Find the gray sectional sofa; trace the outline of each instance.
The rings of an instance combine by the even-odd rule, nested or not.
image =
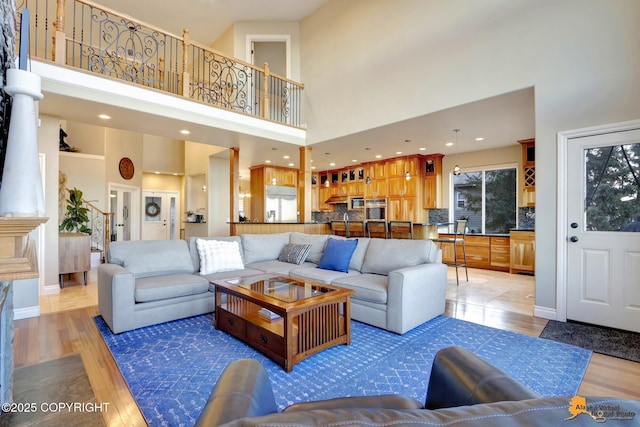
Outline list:
[[[108,263],[98,267],[99,308],[101,315],[114,333],[118,333],[154,324],[214,311],[215,296],[212,280],[240,277],[268,272],[333,284],[354,290],[351,299],[351,314],[353,319],[400,334],[404,333],[444,312],[447,268],[441,261],[441,252],[430,240],[414,240],[359,238],[346,272],[318,268],[329,238],[340,240],[354,240],[335,236],[306,234],[293,232],[273,234],[247,234],[240,236],[191,238],[187,241],[138,241],[114,242],[108,247]],[[200,256],[197,247],[197,239],[238,242],[244,268],[201,275]],[[305,261],[299,264],[278,260],[283,248],[289,243],[311,245]]]

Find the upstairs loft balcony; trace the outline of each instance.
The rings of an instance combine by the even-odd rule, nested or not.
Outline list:
[[[24,0],[18,6],[17,24],[20,29],[22,9],[29,9],[29,57],[35,58],[87,71],[178,96],[207,105],[301,129],[300,109],[303,85],[270,72],[267,62],[262,68],[225,55],[191,40],[187,28],[180,37],[85,0]],[[19,30],[16,40],[19,46]]]

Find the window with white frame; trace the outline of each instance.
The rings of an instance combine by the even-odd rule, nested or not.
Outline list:
[[[508,165],[503,167],[479,168],[462,172],[459,176],[451,175],[453,202],[451,220],[466,219],[469,232],[490,234],[495,233],[508,233],[510,229],[515,228],[517,223],[517,170],[515,166]]]

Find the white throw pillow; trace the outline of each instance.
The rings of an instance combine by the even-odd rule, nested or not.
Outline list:
[[[203,275],[226,271],[239,270],[245,269],[243,263],[238,242],[232,241],[222,241],[214,240],[196,239],[196,246],[198,251],[200,263],[200,274]]]

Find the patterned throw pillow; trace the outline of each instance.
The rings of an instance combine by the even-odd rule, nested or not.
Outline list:
[[[283,248],[278,258],[279,262],[280,261],[296,264],[300,264],[305,261],[311,249],[311,244],[286,244]]]
[[[243,263],[238,242],[234,241],[224,241],[212,240],[196,239],[196,246],[198,251],[200,263],[200,274],[203,275],[226,271],[239,270],[245,269]]]

